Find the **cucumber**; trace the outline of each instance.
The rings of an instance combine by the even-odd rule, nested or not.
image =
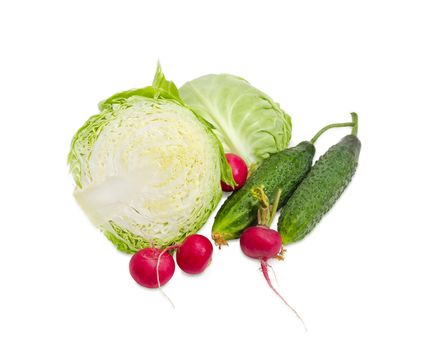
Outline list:
[[[270,202],[273,202],[276,194],[279,189],[281,190],[280,199],[278,207],[283,206],[294,190],[310,169],[315,152],[315,147],[311,142],[305,141],[294,147],[278,152],[263,160],[261,164],[253,173],[242,188],[232,194],[222,205],[215,218],[212,230],[212,238],[218,246],[225,244],[227,240],[238,238],[244,229],[257,222],[257,213],[259,205],[259,200],[252,193],[253,188],[263,187],[266,194]]]
[[[356,170],[361,146],[361,141],[356,137],[358,120],[357,116],[354,112],[352,115],[354,121],[353,134],[345,136],[340,142],[330,148],[315,164],[295,191],[282,210],[278,223],[278,230],[282,237],[283,244],[291,243],[302,239],[312,230],[321,219],[331,208],[350,182]]]

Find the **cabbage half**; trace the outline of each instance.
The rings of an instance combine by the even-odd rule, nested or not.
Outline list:
[[[263,159],[274,153],[284,149],[288,146],[291,136],[291,118],[268,96],[252,86],[245,80],[236,76],[224,74],[202,76],[183,85],[179,91],[183,100],[215,127],[214,132],[221,141],[226,152],[234,153],[242,157],[250,167],[257,164]]]
[[[198,231],[218,204],[222,194],[220,184],[221,179],[234,185],[230,168],[226,162],[221,144],[212,131],[212,127],[183,103],[174,84],[166,80],[159,66],[152,87],[118,93],[100,104],[100,113],[90,118],[78,131],[73,139],[68,160],[76,185],[74,196],[93,224],[100,228],[119,250],[126,252],[135,252],[147,246],[165,247],[181,240],[188,234]]]

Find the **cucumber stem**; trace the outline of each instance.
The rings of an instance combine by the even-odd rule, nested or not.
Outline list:
[[[355,127],[354,118],[353,116],[353,122],[341,123],[330,124],[326,126],[317,132],[317,133],[310,141],[313,145],[321,135],[328,130],[332,128],[345,127],[349,127],[349,126],[353,127],[353,131]]]
[[[357,136],[358,130],[358,115],[354,112],[351,113],[353,123],[352,132],[351,134],[355,136]]]

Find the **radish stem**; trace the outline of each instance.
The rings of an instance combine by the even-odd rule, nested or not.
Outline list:
[[[275,197],[271,206],[271,210],[270,217],[268,222],[268,226],[269,228],[277,212],[278,206],[280,199],[282,190],[279,188],[276,193],[275,196]]]
[[[258,225],[269,227],[271,224],[277,211],[281,195],[281,189],[278,189],[275,194],[274,199],[272,204],[270,204],[269,200],[264,190],[263,186],[259,186],[261,187],[256,187],[252,189],[252,195],[259,201],[260,205],[258,209],[257,215],[257,219]]]

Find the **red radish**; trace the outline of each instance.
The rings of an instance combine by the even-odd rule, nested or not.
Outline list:
[[[282,249],[282,244],[281,235],[276,231],[264,226],[259,225],[250,227],[243,231],[240,238],[240,245],[244,254],[251,258],[266,260],[277,256]]]
[[[235,181],[237,185],[234,188],[222,182],[221,183],[222,190],[228,192],[235,191],[242,187],[245,183],[247,179],[248,173],[248,169],[246,164],[244,160],[240,157],[234,154],[230,153],[226,153],[225,155],[228,162],[232,170],[232,174]]]
[[[204,271],[208,265],[210,263],[213,251],[213,246],[209,239],[204,236],[197,234],[192,234],[186,238],[183,242],[177,249],[176,256],[176,260],[179,267],[185,272],[191,274],[198,274]]]
[[[129,268],[131,275],[136,282],[141,285],[148,288],[157,288],[164,285],[170,280],[174,273],[175,265],[173,258],[167,251],[152,247],[153,248],[146,248],[139,251],[133,255],[130,261]]]
[[[177,249],[177,254],[176,256],[178,264],[182,270],[190,274],[197,274],[203,272],[211,261],[213,247],[210,241],[204,236],[197,234],[192,234],[185,239],[183,243],[170,246],[162,250],[154,247],[142,249],[133,255],[130,261],[129,268],[131,274],[134,280],[139,284],[148,288],[157,288],[162,286],[168,282],[174,274],[175,266],[173,258],[168,251],[173,249]]]
[[[280,233],[269,228],[276,213],[281,193],[281,189],[277,193],[271,206],[267,197],[264,192],[263,188],[254,188],[253,195],[260,201],[260,206],[258,210],[258,225],[250,227],[244,230],[240,238],[240,245],[244,254],[251,258],[260,260],[262,272],[266,281],[275,294],[293,311],[303,324],[306,331],[306,327],[302,319],[299,315],[278,292],[272,285],[268,272],[268,265],[267,260],[272,258],[283,259],[284,250],[282,246],[282,241]]]

